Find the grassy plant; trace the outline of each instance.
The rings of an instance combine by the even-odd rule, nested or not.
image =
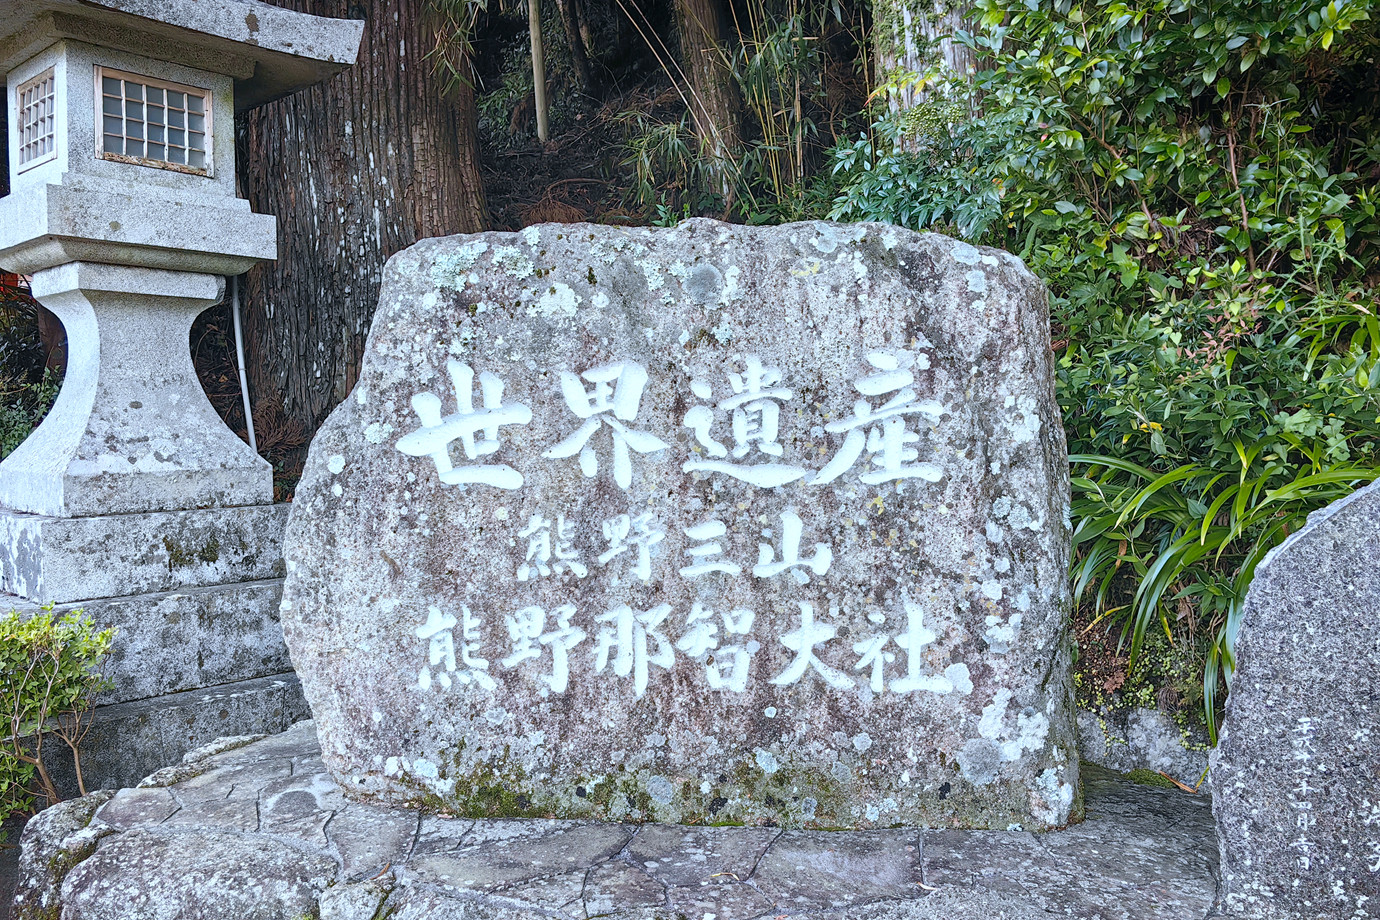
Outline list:
[[[746,4],[745,17],[738,22],[739,44],[727,63],[760,136],[739,153],[740,184],[751,209],[761,210],[763,195],[769,202],[786,202],[806,183],[809,158],[819,131],[811,114],[823,92],[819,46],[820,15],[808,21],[797,0],[791,0],[783,15],[772,16],[763,3]]]
[[[13,612],[0,617],[0,711],[7,719],[6,734],[0,741],[0,819],[28,810],[36,793],[52,804],[61,798],[44,762],[44,743],[51,732],[71,750],[80,794],[85,794],[79,747],[90,727],[90,711],[96,695],[111,684],[98,671],[113,642],[114,629],[98,630],[78,610],[58,616],[50,608],[27,618]]]
[[[742,102],[742,141],[721,158],[701,149],[691,128],[690,111],[706,108],[663,44],[657,54],[681,104],[668,113],[631,110],[622,114],[628,148],[624,164],[636,177],[629,197],[642,208],[730,217],[756,224],[821,216],[827,210],[816,186],[818,168],[825,160],[825,149],[847,115],[829,107],[826,82],[831,63],[824,38],[831,29],[847,32],[852,47],[862,46],[861,35],[850,30],[849,15],[842,3],[804,4],[796,0],[751,0],[733,6],[735,42],[720,47],[721,62]],[[821,118],[829,120],[828,131],[821,130]]]
[[[6,457],[24,441],[39,424],[56,399],[61,383],[59,376],[48,370],[37,385],[29,385],[0,378],[0,459]]]

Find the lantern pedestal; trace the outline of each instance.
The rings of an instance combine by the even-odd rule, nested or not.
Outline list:
[[[12,510],[52,516],[97,515],[272,503],[272,468],[224,425],[207,398],[193,368],[188,339],[194,317],[220,300],[225,282],[220,276],[93,263],[75,262],[36,272],[32,281],[35,297],[62,320],[68,336],[68,367],[61,393],[42,425],[0,465],[0,504]]]

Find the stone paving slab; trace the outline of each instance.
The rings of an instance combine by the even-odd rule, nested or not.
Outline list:
[[[333,920],[592,920],[941,920],[1020,920],[1055,916],[1102,920],[1197,920],[1208,915],[1216,895],[1216,845],[1209,801],[1184,793],[1138,786],[1094,768],[1085,779],[1087,820],[1065,830],[1045,833],[898,828],[870,831],[783,831],[768,827],[633,826],[578,821],[470,819],[350,802],[324,771],[312,722],[302,722],[282,734],[201,749],[137,787],[69,803],[51,820],[39,817],[25,830],[17,917],[37,916],[22,905],[60,906],[64,920],[152,920],[156,918],[297,920],[304,915]]]

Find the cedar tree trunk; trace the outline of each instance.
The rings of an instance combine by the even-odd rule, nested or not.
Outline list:
[[[485,229],[486,208],[479,167],[474,90],[465,84],[445,95],[446,78],[426,56],[437,40],[426,0],[279,0],[281,5],[320,15],[367,20],[357,64],[331,81],[247,113],[240,136],[239,168],[242,191],[256,210],[278,216],[279,258],[248,273],[245,330],[250,391],[257,409],[281,403],[287,426],[313,432],[356,381],[386,258],[423,238]]]
[[[718,191],[731,201],[736,167],[732,158],[740,143],[738,100],[727,60],[729,52],[724,44],[725,18],[721,0],[675,0],[684,71],[691,86],[690,110],[703,155],[710,160],[720,186]]]
[[[972,7],[968,0],[873,0],[873,39],[877,83],[880,84],[897,71],[922,74],[936,64],[963,80],[970,80],[977,63],[972,51],[948,37],[956,30],[965,28],[967,15]],[[917,87],[912,86],[892,98],[892,105],[903,110],[919,104],[926,94]]]

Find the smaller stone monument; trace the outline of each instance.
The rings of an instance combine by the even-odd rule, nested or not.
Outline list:
[[[908,825],[1055,828],[1074,815],[1077,774],[1067,639],[1068,467],[1053,379],[1045,289],[1012,255],[886,226],[809,223],[752,229],[696,219],[666,230],[551,225],[423,242],[390,259],[358,386],[317,434],[289,524],[283,625],[333,773],[348,793],[441,804],[464,813],[845,827]]]
[[[1358,920],[1380,916],[1380,645],[1380,483],[1321,509],[1259,565],[1250,588],[1236,646],[1236,664],[1221,741],[1214,755],[1213,799],[1220,847],[1225,912],[1228,916],[1266,920]]]
[[[32,276],[33,295],[61,319],[68,338],[68,363],[60,395],[42,425],[0,464],[0,600],[25,612],[44,604],[83,608],[97,623],[120,628],[107,673],[115,683],[96,719],[85,756],[88,783],[127,784],[188,748],[225,733],[282,730],[301,712],[276,615],[282,574],[281,537],[287,508],[273,505],[272,468],[222,423],[199,384],[187,341],[194,317],[221,299],[225,278],[276,256],[276,219],[253,213],[235,189],[234,114],[325,79],[353,63],[363,24],[315,17],[249,0],[0,0],[0,79],[7,97],[10,194],[0,201],[0,268]]]

